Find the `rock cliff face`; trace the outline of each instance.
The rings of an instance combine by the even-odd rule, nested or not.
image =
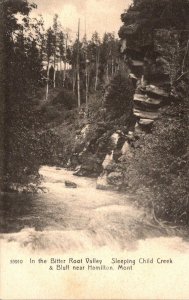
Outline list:
[[[173,29],[171,25],[177,20],[176,15],[176,6],[172,7],[173,11],[169,21],[170,23],[165,23],[171,1],[159,1],[159,7],[155,0],[154,8],[158,9],[156,13],[149,7],[149,1],[134,1],[134,5],[126,13],[122,14],[122,20],[124,23],[119,32],[122,46],[121,49],[125,62],[131,71],[130,75],[135,81],[136,88],[133,100],[134,104],[134,114],[137,119],[136,128],[135,132],[144,131],[148,131],[155,121],[161,117],[161,113],[166,110],[166,106],[180,97],[182,97],[182,90],[189,80],[187,69],[189,64],[188,55],[188,39],[189,33],[188,21],[182,26],[176,23],[174,27],[182,27],[179,29]],[[148,12],[149,8],[149,13],[148,18],[145,17]],[[159,14],[160,20],[157,19]],[[150,14],[152,14],[151,19]]]
[[[129,149],[130,145],[126,142],[130,128],[134,128],[135,121],[133,115],[133,104],[132,102],[134,90],[130,81],[119,75],[117,75],[112,81],[110,85],[106,90],[102,102],[99,106],[99,110],[95,110],[95,114],[88,116],[88,123],[84,125],[77,131],[73,150],[67,166],[74,169],[74,174],[78,176],[84,176],[97,177],[97,188],[102,189],[118,189],[122,184],[123,175],[121,162],[125,160],[127,156],[132,156]]]
[[[150,21],[146,20],[139,9],[142,1],[135,1],[135,5],[131,7],[129,11],[122,15],[122,20],[124,24],[119,33],[121,38],[121,45],[120,49],[127,68],[130,72],[128,76],[132,82],[135,89],[133,100],[133,114],[135,118],[135,127],[130,129],[124,137],[122,146],[119,157],[115,160],[114,155],[116,151],[116,144],[112,150],[112,154],[106,156],[103,166],[103,171],[97,182],[97,187],[105,189],[114,188],[120,188],[126,184],[124,179],[125,175],[124,162],[133,159],[135,150],[138,146],[141,135],[151,133],[156,121],[166,112],[168,118],[170,117],[168,112],[170,104],[178,101],[184,96],[189,80],[188,72],[189,62],[189,44],[188,39],[189,33],[188,26],[177,29],[169,28],[173,21],[176,21],[174,13],[168,24],[161,20],[162,24],[158,24],[158,19],[151,23],[153,26],[148,27]],[[163,1],[160,1],[162,5],[159,9],[159,13],[165,13],[168,8]],[[177,23],[175,28],[178,28]]]
[[[158,119],[167,111],[170,104],[175,102],[182,98],[184,92],[187,88],[189,80],[188,72],[189,62],[189,27],[183,9],[189,12],[189,6],[187,1],[153,1],[153,6],[151,0],[136,0],[126,13],[122,14],[121,18],[124,24],[119,31],[121,45],[120,49],[124,63],[126,67],[122,72],[128,80],[126,84],[133,87],[129,102],[127,91],[120,91],[119,97],[110,90],[119,90],[120,83],[117,86],[113,80],[107,91],[103,106],[100,113],[104,112],[104,120],[96,123],[96,128],[91,124],[87,124],[78,132],[75,155],[72,159],[71,165],[75,164],[76,169],[75,174],[81,176],[93,176],[98,177],[97,182],[97,188],[102,189],[120,189],[126,186],[125,175],[125,163],[134,158],[135,149],[140,146],[140,137],[152,132],[153,127]],[[113,123],[113,116],[108,109],[107,100],[112,95],[112,101],[110,105],[114,109],[120,108],[120,112]],[[128,104],[124,107],[117,99],[121,97]],[[178,12],[179,5],[183,5],[182,10]],[[128,115],[126,119],[122,118],[124,114]],[[182,18],[183,22],[179,22]]]

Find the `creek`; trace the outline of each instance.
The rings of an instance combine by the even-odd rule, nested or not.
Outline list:
[[[4,275],[1,280],[3,288],[2,293],[4,298],[24,299],[38,297],[38,300],[43,295],[42,299],[78,298],[82,299],[107,298],[124,299],[128,293],[129,297],[138,297],[138,292],[145,299],[150,299],[156,295],[156,299],[169,298],[171,286],[175,289],[174,296],[180,298],[180,290],[176,288],[182,285],[182,299],[189,297],[187,276],[184,276],[188,265],[189,243],[176,235],[174,230],[168,232],[153,222],[152,218],[146,214],[145,210],[137,207],[135,197],[125,193],[97,190],[95,179],[74,176],[71,171],[45,166],[39,170],[44,179],[42,184],[48,192],[40,194],[6,194],[1,197],[1,232],[0,236],[2,269]],[[118,271],[116,264],[114,273],[103,270],[99,273],[95,271],[87,272],[83,271],[79,276],[73,272],[66,273],[66,271],[50,272],[44,265],[40,266],[40,272],[36,272],[36,267],[29,264],[29,258],[36,259],[42,258],[47,259],[60,259],[87,260],[96,262],[100,261],[107,266],[112,265],[111,261],[131,261],[143,258],[148,263],[136,264],[137,277],[134,270],[128,275],[127,266]],[[149,261],[158,259],[171,259],[175,262],[170,266],[155,264],[153,269]],[[17,272],[12,271],[16,268],[9,264],[11,259],[23,260],[24,264],[17,266]],[[77,184],[77,188],[70,188],[65,186],[65,179]],[[6,282],[12,282],[13,290],[6,290]],[[118,285],[112,286],[112,275],[116,281]],[[150,284],[154,287],[151,291],[147,288]],[[140,277],[140,285],[136,279]],[[183,279],[180,283],[178,276]],[[157,288],[153,285],[156,280]],[[76,290],[71,287],[77,285]],[[170,273],[173,278],[170,282]],[[35,285],[34,291],[30,288]],[[160,268],[163,268],[160,276]],[[101,275],[100,284],[98,279]],[[24,279],[25,284],[21,285]]]

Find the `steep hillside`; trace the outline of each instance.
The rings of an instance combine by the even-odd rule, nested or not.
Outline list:
[[[71,122],[68,129],[72,134],[66,134],[63,126],[61,135],[67,142],[67,152],[63,155],[68,161],[65,165],[75,170],[75,175],[82,176],[97,176],[97,188],[106,189],[134,191],[140,195],[139,200],[140,204],[151,208],[155,219],[160,219],[174,223],[187,224],[189,219],[188,192],[188,147],[189,143],[188,126],[188,89],[189,77],[188,69],[189,63],[188,20],[186,16],[189,11],[188,1],[135,1],[126,13],[122,14],[123,27],[119,31],[121,42],[120,50],[122,54],[123,64],[116,76],[106,88],[104,95],[98,95],[98,102],[95,98],[90,103],[88,111],[82,110],[76,120],[74,130]]]
[[[189,63],[189,25],[187,15],[189,11],[189,1],[156,1],[140,0],[134,2],[127,12],[122,15],[122,20],[124,24],[119,33],[122,45],[121,49],[124,60],[131,72],[130,76],[133,80],[136,88],[133,100],[134,106],[134,114],[137,120],[133,134],[135,143],[137,142],[139,146],[134,152],[134,158],[126,163],[126,184],[135,188],[142,193],[147,189],[147,196],[141,202],[151,204],[155,216],[173,222],[184,223],[188,223],[189,217],[188,194],[188,148],[189,142],[188,127],[189,95],[188,91],[189,75],[188,71]]]

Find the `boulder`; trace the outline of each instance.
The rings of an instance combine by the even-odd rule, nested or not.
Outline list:
[[[65,186],[68,188],[77,188],[77,184],[71,181],[67,181],[66,179],[65,184]]]
[[[161,99],[156,99],[147,97],[149,98],[146,99],[146,103],[147,103],[153,106],[158,106],[159,107],[161,105],[162,101]]]
[[[148,119],[140,119],[139,122],[140,125],[149,126],[147,125],[152,125],[154,122],[154,120]]]
[[[103,157],[102,159],[98,156],[96,154],[92,154],[92,153],[88,151],[85,151],[81,153],[78,156],[78,163],[74,166],[76,167],[74,175],[79,176],[87,176],[91,177],[98,176],[102,171],[102,165]]]
[[[79,165],[77,166],[76,167],[74,171],[73,175],[77,176],[81,176],[77,174],[80,174],[81,169],[81,165]]]
[[[138,78],[135,74],[131,73],[130,73],[128,77],[131,79],[133,79],[137,81],[138,79]]]
[[[82,129],[81,132],[81,134],[84,139],[89,131],[90,125],[90,124],[85,125]]]
[[[103,169],[105,170],[108,166],[108,165],[112,164],[113,160],[113,151],[112,149],[111,154],[107,154],[102,164]]]
[[[136,123],[135,128],[135,136],[136,138],[139,137],[137,138],[142,137],[140,136],[144,134],[144,132],[141,127],[140,125],[139,127],[139,123]]]
[[[134,132],[133,131],[129,131],[127,135],[128,140],[133,140],[134,138]]]
[[[143,61],[135,60],[131,60],[130,62],[132,66],[137,67],[143,67],[144,66],[144,62]]]
[[[96,188],[102,190],[114,190],[114,191],[118,190],[119,187],[118,186],[110,185],[108,182],[107,178],[107,174],[105,173],[103,174],[102,175],[98,177],[96,185]]]
[[[76,153],[74,153],[68,162],[67,168],[68,167],[75,167],[79,164],[78,157]]]
[[[154,120],[159,118],[159,113],[157,112],[153,112],[143,111],[138,109],[134,109],[134,115],[143,119],[149,119]]]
[[[115,162],[114,160],[112,163],[108,165],[105,169],[106,170],[108,174],[112,172],[118,171],[122,171],[120,170],[122,169],[120,164]]]
[[[121,150],[122,155],[131,157],[132,155],[131,148],[128,142],[126,141],[123,146]]]
[[[113,172],[109,174],[107,178],[108,185],[109,184],[118,186],[122,185],[123,181],[123,176],[121,172]]]
[[[135,101],[142,102],[147,100],[147,96],[143,94],[141,94],[135,93],[134,96],[133,100]]]
[[[146,92],[150,94],[153,94],[159,96],[168,98],[169,97],[169,93],[163,89],[154,85],[149,85],[147,86],[146,87]]]
[[[121,45],[120,49],[121,53],[124,53],[125,49],[126,51],[127,45],[126,39],[122,39],[124,40],[121,40]]]
[[[141,102],[145,104],[149,104],[153,106],[159,106],[162,102],[162,100],[160,99],[156,99],[146,96],[148,95],[140,94],[136,94],[135,93],[134,98],[133,100],[137,102]]]
[[[115,148],[116,148],[118,141],[120,137],[120,134],[117,132],[116,132],[112,134],[111,137],[111,141],[113,145],[111,145]]]

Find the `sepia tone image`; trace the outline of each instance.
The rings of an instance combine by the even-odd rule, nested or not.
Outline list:
[[[0,0],[0,203],[0,298],[13,300],[70,299],[181,299],[189,299],[189,111],[189,0]]]

